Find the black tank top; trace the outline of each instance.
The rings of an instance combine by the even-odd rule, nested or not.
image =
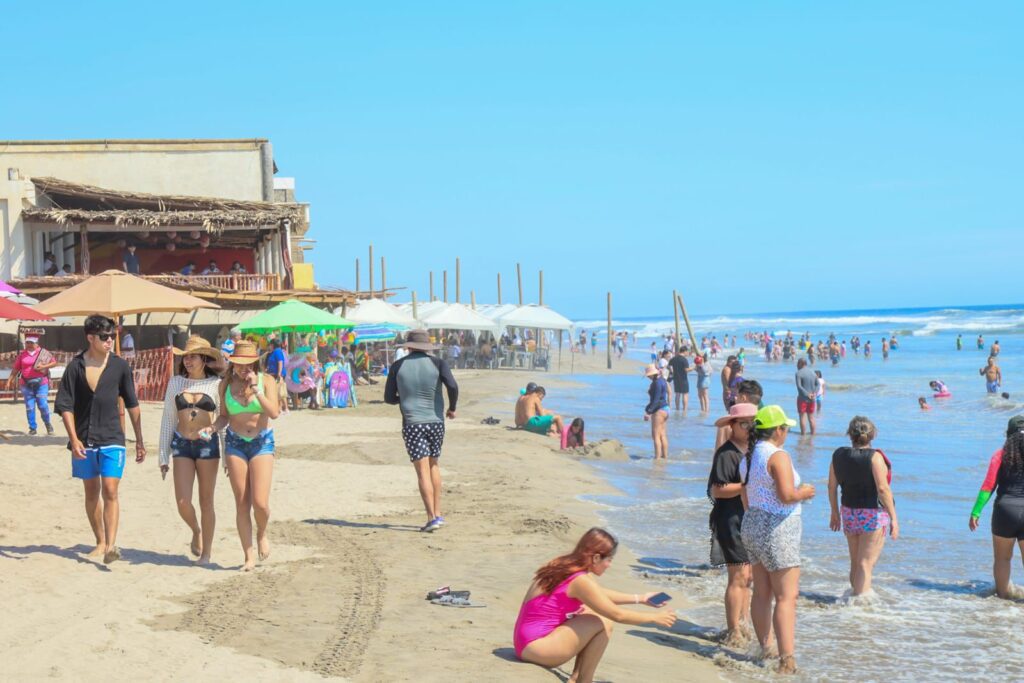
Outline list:
[[[997,499],[1005,497],[1024,499],[1024,470],[1009,471],[1004,461],[997,474],[997,484],[996,495]]]
[[[841,504],[846,507],[868,509],[881,507],[877,492],[877,486],[872,472],[871,459],[877,449],[842,447],[835,451],[832,458],[832,463],[841,491]]]

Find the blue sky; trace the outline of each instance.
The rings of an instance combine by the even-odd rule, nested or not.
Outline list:
[[[179,3],[172,8],[142,3],[51,3],[44,15],[23,2],[6,8],[5,71],[16,78],[0,116],[4,138],[270,137],[282,176],[296,176],[299,200],[311,202],[317,280],[322,284],[353,286],[355,257],[362,257],[365,286],[367,244],[387,258],[388,285],[407,285],[426,297],[428,271],[454,270],[454,257],[462,257],[463,300],[494,301],[496,272],[502,272],[506,301],[514,296],[515,263],[523,263],[526,299],[536,300],[537,269],[545,270],[545,301],[572,316],[598,316],[611,289],[618,316],[670,314],[670,291],[679,288],[695,314],[995,303],[1019,300],[1013,267],[1024,225],[1024,48],[1020,39],[1024,5],[1016,2],[714,3],[655,2],[379,3]]]

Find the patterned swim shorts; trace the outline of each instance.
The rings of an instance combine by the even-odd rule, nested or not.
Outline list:
[[[414,462],[424,457],[440,458],[445,432],[444,422],[432,422],[403,425],[402,434],[410,461]]]
[[[855,534],[872,533],[881,529],[883,531],[891,526],[891,520],[889,515],[885,510],[878,508],[856,509],[843,506],[841,512],[843,530],[845,534]]]
[[[761,563],[770,572],[800,566],[800,550],[802,530],[802,522],[800,514],[779,515],[756,508],[749,508],[744,515],[741,528],[741,540],[752,564]]]

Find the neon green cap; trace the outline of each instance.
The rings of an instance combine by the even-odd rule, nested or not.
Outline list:
[[[755,428],[760,429],[769,429],[785,425],[792,427],[797,425],[796,421],[788,418],[780,405],[768,405],[758,410],[755,419]]]

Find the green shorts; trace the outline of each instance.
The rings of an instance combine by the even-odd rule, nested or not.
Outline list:
[[[550,415],[543,416],[535,416],[530,418],[522,428],[526,430],[538,434],[545,435],[550,431],[554,416]]]

